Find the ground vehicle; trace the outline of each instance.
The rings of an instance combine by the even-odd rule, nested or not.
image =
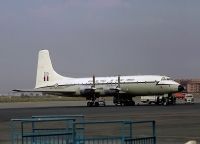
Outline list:
[[[158,95],[150,96],[141,96],[141,102],[149,104],[153,104],[164,105],[175,104],[176,102],[176,97],[171,95],[169,96],[166,94],[162,95]]]
[[[185,99],[185,97],[186,93],[178,92],[179,93],[175,93],[172,95],[176,97],[176,99],[180,99],[181,100]]]
[[[192,94],[186,94],[185,97],[185,103],[192,103],[193,105],[194,101],[194,98]]]
[[[157,98],[161,99],[159,98],[163,96],[141,96],[141,102],[149,104],[156,104],[157,99],[159,99]]]

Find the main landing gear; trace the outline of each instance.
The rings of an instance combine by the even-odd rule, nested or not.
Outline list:
[[[157,99],[156,104],[161,105],[167,106],[168,105],[172,105],[176,104],[176,97],[170,94],[168,95],[169,94],[165,94],[165,95],[161,97],[157,97]]]
[[[88,91],[86,99],[88,101],[87,104],[88,107],[92,107],[105,106],[106,105],[105,100],[103,97],[99,97],[98,93],[95,93],[96,88],[95,87],[95,76],[93,76],[93,83],[90,89],[88,89]]]
[[[87,104],[88,107],[92,107],[93,106],[98,107],[99,105],[99,103],[98,102],[88,101]]]
[[[120,76],[118,76],[118,85],[116,90],[116,94],[115,92],[113,99],[113,103],[117,106],[119,105],[124,106],[134,106],[135,104],[135,103],[132,99],[132,97],[125,94],[120,93],[121,88],[120,83]]]
[[[116,95],[118,96],[114,96],[113,98],[113,102],[117,107],[117,105],[126,106],[134,106],[135,105],[135,101],[132,100],[132,97],[123,95]]]
[[[105,99],[103,97],[99,97],[97,98],[93,98],[89,100],[88,99],[87,106],[90,107],[95,107],[102,106],[106,106]]]

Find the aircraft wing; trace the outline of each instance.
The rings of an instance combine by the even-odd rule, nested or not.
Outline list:
[[[11,91],[16,92],[39,92],[44,93],[58,95],[56,94],[61,95],[72,95],[76,92],[75,91],[67,90],[67,91],[63,89],[24,89],[26,90],[20,89],[15,89]]]
[[[117,94],[117,92],[121,94],[122,94],[126,93],[120,89],[122,88],[114,87],[112,88],[111,88],[108,90],[115,91]]]

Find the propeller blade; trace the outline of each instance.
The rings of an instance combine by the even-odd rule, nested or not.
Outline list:
[[[118,88],[120,88],[120,75],[118,75]]]
[[[95,88],[95,76],[93,74],[93,82],[92,87]]]

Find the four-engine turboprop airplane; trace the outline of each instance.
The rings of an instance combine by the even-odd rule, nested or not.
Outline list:
[[[49,54],[49,50],[40,50],[38,57],[38,63],[36,81],[36,85],[34,89],[26,90],[12,90],[18,92],[40,92],[49,94],[53,94],[71,96],[81,96],[86,97],[87,102],[87,106],[99,106],[99,102],[98,100],[99,96],[113,96],[113,101],[115,105],[134,105],[135,103],[131,98],[136,96],[157,95],[168,95],[163,99],[163,103],[167,104],[172,97],[172,93],[180,91],[184,89],[181,85],[170,78],[171,77],[156,75],[148,75],[126,76],[100,77],[82,78],[77,78],[65,77],[58,74],[54,71]]]

